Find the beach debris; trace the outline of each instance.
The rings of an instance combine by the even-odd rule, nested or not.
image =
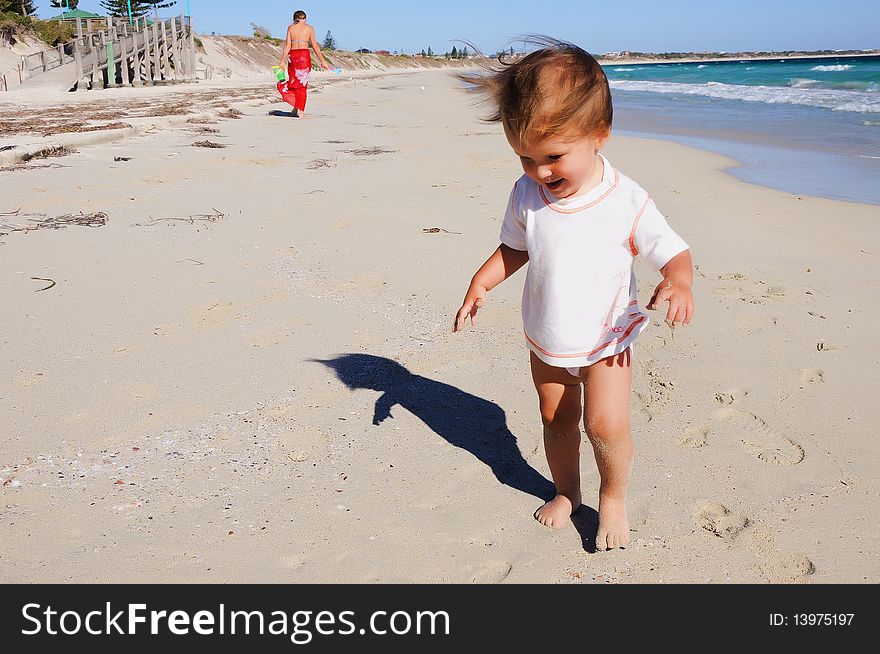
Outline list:
[[[49,136],[64,133],[79,133],[131,128],[131,124],[119,122],[108,123],[110,124],[88,125],[80,123],[56,125],[42,131],[44,136]]]
[[[186,121],[188,124],[203,125],[213,125],[217,124],[217,121],[211,118],[207,117],[195,117],[197,118],[192,118]]]
[[[48,290],[54,287],[57,284],[54,280],[47,278],[31,277],[32,280],[39,281],[49,282],[49,285],[42,288],[36,290],[35,292],[39,292]]]
[[[190,131],[197,133],[204,134],[214,134],[219,133],[219,130],[217,129],[205,126],[192,127]]]
[[[201,141],[197,141],[192,144],[194,148],[195,147],[210,148],[221,149],[227,147],[226,145],[206,140]]]
[[[346,144],[351,142],[346,140],[329,139],[324,141],[324,143],[333,144]]]
[[[178,260],[177,263],[181,263],[187,261],[191,262],[197,265],[204,265],[204,262],[199,261],[191,258],[185,258],[187,259]]]
[[[0,224],[0,228],[6,229],[12,232],[27,232],[42,229],[62,229],[72,225],[88,227],[99,227],[107,224],[108,216],[102,212],[67,214],[55,217],[49,217],[41,213],[31,213],[21,214],[19,209],[12,213],[2,215],[21,217],[33,216],[36,218],[28,218],[29,224],[20,225]]]
[[[306,166],[306,168],[312,170],[324,168],[331,168],[336,167],[336,163],[332,161],[325,159],[316,159],[309,162]]]
[[[22,156],[22,161],[27,162],[36,159],[41,159],[53,157],[63,157],[74,153],[76,151],[63,146],[52,146],[50,147],[44,148],[34,153],[27,153]]]
[[[223,118],[236,119],[240,119],[244,114],[240,111],[234,108],[230,107],[225,111],[219,112],[218,115]]]
[[[202,214],[195,214],[184,217],[171,217],[151,218],[150,222],[146,223],[133,223],[133,226],[153,226],[164,222],[172,224],[180,222],[188,223],[193,225],[197,222],[203,222],[212,223],[220,219],[226,218],[227,215],[212,207],[214,213]]]
[[[0,152],[7,151],[13,149],[14,149],[18,146],[15,145],[9,145],[5,146],[0,146]]]
[[[317,189],[310,191],[303,194],[309,195],[308,194],[322,193],[326,193],[326,191],[322,189]]]
[[[837,346],[827,343],[824,339],[819,341],[816,346],[817,351],[823,352],[824,351],[830,351],[838,349]]]
[[[131,157],[118,156],[114,157],[114,162],[125,162],[129,161],[133,158]]]
[[[382,146],[375,146],[367,148],[358,148],[350,150],[345,150],[344,152],[352,154],[356,156],[371,156],[376,155],[396,152],[395,150]]]
[[[443,232],[451,234],[461,234],[460,232],[456,232],[437,227],[433,227],[429,228],[422,228],[423,233],[438,233]]]

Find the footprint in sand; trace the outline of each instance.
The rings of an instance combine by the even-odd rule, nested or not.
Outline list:
[[[710,501],[706,501],[697,507],[694,513],[695,522],[703,529],[729,543],[734,541],[741,531],[749,524],[749,520],[743,516],[733,513],[722,504]]]
[[[500,560],[491,561],[481,566],[478,570],[473,573],[472,583],[483,584],[493,584],[502,582],[511,572],[512,566],[509,562]]]
[[[815,572],[815,566],[807,557],[800,553],[783,551],[777,548],[772,533],[764,529],[755,528],[748,518],[732,512],[720,503],[708,501],[698,506],[694,512],[694,517],[698,526],[731,545],[745,542],[755,553],[761,573],[769,583],[804,583],[807,577]],[[748,531],[741,533],[748,527]]]
[[[750,544],[758,558],[759,569],[769,583],[806,583],[807,577],[815,572],[815,567],[811,560],[804,555],[796,552],[786,552],[777,548],[773,535],[769,532],[762,529],[750,533]]]
[[[678,445],[685,447],[696,448],[705,446],[708,441],[708,437],[711,430],[706,426],[699,427],[689,427],[680,438],[676,441]]]
[[[747,391],[739,389],[733,389],[729,391],[716,393],[714,398],[716,402],[722,405],[730,405],[740,400],[749,394]]]
[[[783,466],[799,464],[804,459],[804,450],[800,445],[790,439],[771,430],[764,420],[751,413],[730,407],[721,410],[718,415],[719,420],[739,432],[741,441],[748,451],[763,462]]]
[[[771,286],[766,289],[765,293],[765,297],[772,299],[780,299],[785,297],[789,294],[786,288],[781,286]]]
[[[821,369],[813,368],[802,370],[801,381],[803,385],[824,383],[824,374]]]

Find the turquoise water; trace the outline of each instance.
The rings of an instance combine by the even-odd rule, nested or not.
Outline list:
[[[864,57],[836,57],[750,61],[744,60],[704,63],[677,63],[619,66],[606,66],[605,70],[614,89],[674,94],[688,94],[772,104],[788,104],[820,107],[837,111],[848,111],[864,113],[880,113],[880,56]]]
[[[730,171],[742,179],[791,192],[880,205],[880,56],[710,62],[618,65],[605,65],[614,97],[616,133],[665,136],[735,158],[743,165]]]

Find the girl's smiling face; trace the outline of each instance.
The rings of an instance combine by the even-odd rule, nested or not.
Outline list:
[[[608,135],[597,137],[588,137],[571,133],[567,134],[551,135],[526,142],[519,141],[505,127],[505,133],[512,148],[519,157],[525,174],[557,198],[569,198],[587,193],[600,183],[603,173],[603,165],[597,153],[607,140]]]

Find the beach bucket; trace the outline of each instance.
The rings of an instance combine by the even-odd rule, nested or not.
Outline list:
[[[275,76],[278,82],[283,82],[287,81],[286,71],[280,66],[275,65],[272,69]]]

